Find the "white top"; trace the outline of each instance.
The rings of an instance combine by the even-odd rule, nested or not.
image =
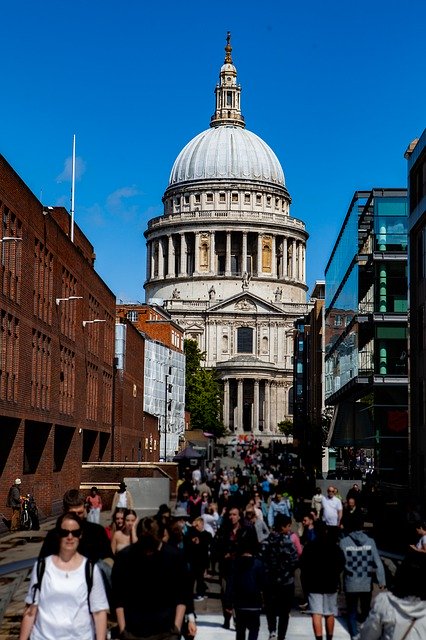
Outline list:
[[[339,517],[338,512],[342,510],[342,504],[341,500],[334,496],[330,498],[323,496],[322,501],[323,515],[323,519],[326,524],[330,526],[337,526],[339,523]]]
[[[117,494],[119,495],[118,500],[116,507],[117,508],[127,508],[127,493],[125,490],[124,492]]]
[[[73,638],[80,640],[93,640],[95,636],[92,616],[89,612],[87,596],[87,585],[85,573],[86,558],[76,570],[66,572],[57,568],[53,562],[52,556],[48,556],[41,585],[41,590],[36,589],[34,602],[38,605],[36,620],[31,635],[31,640],[69,640]],[[90,595],[90,607],[92,613],[109,609],[101,574],[97,566],[95,564],[93,575],[93,583]],[[30,586],[25,601],[28,605],[33,602],[33,587],[37,582],[37,562],[32,571]]]
[[[426,549],[426,535],[423,535],[416,545],[416,548],[420,550]]]

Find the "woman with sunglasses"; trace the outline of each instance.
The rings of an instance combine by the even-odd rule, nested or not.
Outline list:
[[[57,640],[61,638],[77,638],[81,640],[104,640],[106,636],[108,603],[101,575],[96,565],[92,565],[91,584],[89,590],[88,572],[86,567],[87,559],[77,551],[81,535],[81,519],[74,513],[66,513],[58,519],[55,530],[57,546],[57,553],[45,558],[44,570],[41,575],[38,562],[34,566],[26,599],[26,605],[20,631],[19,640]]]

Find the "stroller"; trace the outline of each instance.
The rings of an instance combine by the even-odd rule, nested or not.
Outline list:
[[[25,495],[27,496],[22,497],[21,510],[21,528],[24,530],[33,530],[38,531],[40,528],[39,522],[38,509],[34,497],[30,494]]]

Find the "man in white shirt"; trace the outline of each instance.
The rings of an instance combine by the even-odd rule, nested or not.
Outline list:
[[[329,486],[327,490],[327,496],[322,496],[322,518],[326,525],[330,535],[333,535],[337,542],[342,513],[343,509],[341,500],[335,496],[336,490],[333,486]]]

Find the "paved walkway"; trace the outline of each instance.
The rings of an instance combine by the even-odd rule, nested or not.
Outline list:
[[[226,630],[221,627],[223,620],[222,616],[215,614],[203,614],[198,616],[197,621],[198,627],[197,640],[233,640],[235,633],[234,629]],[[297,613],[293,611],[291,615],[286,640],[310,640],[314,638],[310,615]],[[338,619],[336,623],[333,639],[337,640],[349,640],[350,637],[347,631],[342,620]],[[261,616],[261,627],[259,635],[259,640],[268,640],[269,636],[265,616]]]
[[[0,537],[0,615],[5,612],[3,620],[0,625],[0,640],[9,640],[18,637],[22,613],[29,582],[29,569],[22,570],[21,565],[29,564],[30,560],[36,558],[45,534],[54,525],[54,520],[49,520],[41,525],[40,532],[22,532],[11,534],[6,534]],[[216,580],[212,580],[207,582],[209,587],[209,597],[203,601],[195,603],[198,628],[197,640],[233,640],[236,635],[231,622],[231,630],[226,630],[221,627],[223,622],[219,592],[219,586]],[[293,610],[291,614],[289,627],[286,640],[313,640],[313,633],[309,614]],[[336,620],[334,639],[339,640],[349,640],[349,635],[346,630],[344,619],[341,617]],[[266,624],[266,619],[262,615],[259,640],[267,640],[269,635]],[[103,520],[109,522],[109,514],[103,514]],[[13,571],[9,572],[10,566],[11,562]],[[7,567],[8,573],[3,573]]]

